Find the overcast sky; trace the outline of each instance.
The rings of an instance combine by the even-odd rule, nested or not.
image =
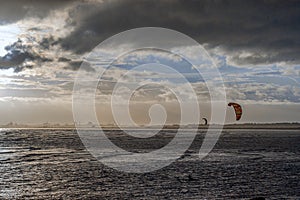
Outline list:
[[[76,1],[10,0],[1,2],[0,15],[0,125],[12,121],[20,123],[72,122],[72,93],[74,79],[83,59],[101,42],[114,35],[132,28],[147,27],[161,27],[176,30],[194,39],[206,49],[223,77],[226,88],[227,100],[240,103],[244,109],[244,115],[240,122],[300,122],[300,1],[275,1],[236,1],[232,0],[200,1],[143,1],[113,0],[104,1],[88,0]],[[196,92],[200,102],[201,115],[209,118],[210,112],[207,104],[209,100],[206,87],[201,77],[194,76],[192,67],[181,59],[158,51],[134,53],[118,60],[113,67],[106,75],[106,82],[99,86],[99,99],[97,103],[98,116],[102,116],[103,123],[112,123],[112,118],[108,104],[113,86],[122,74],[136,65],[152,62],[165,64],[187,75]],[[166,88],[153,88],[141,88],[136,94],[136,105],[132,107],[133,118],[140,123],[149,123],[149,116],[145,109],[155,101],[166,103],[169,123],[178,122],[178,109],[172,93]],[[226,122],[235,123],[232,109],[228,108]],[[93,69],[85,66],[86,73],[96,73]],[[182,51],[188,48],[181,45]],[[151,76],[158,76],[149,72]],[[137,102],[144,102],[144,106]]]

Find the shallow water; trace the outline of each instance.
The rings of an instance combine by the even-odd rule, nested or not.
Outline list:
[[[0,133],[0,199],[147,199],[162,199],[166,198],[175,199],[248,199],[260,196],[270,199],[300,199],[300,143],[300,131],[296,130],[224,130],[218,142],[212,152],[203,160],[199,160],[198,153],[205,132],[200,132],[191,146],[181,158],[165,168],[147,174],[132,174],[120,172],[103,165],[86,151],[75,130],[62,130],[40,129],[32,130],[2,129]],[[120,131],[108,131],[107,135],[117,145],[129,151],[136,152],[148,152],[166,145],[174,136],[174,131],[163,131],[156,136],[149,139],[136,139],[125,135]]]

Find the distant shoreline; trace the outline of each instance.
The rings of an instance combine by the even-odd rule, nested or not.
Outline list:
[[[226,130],[227,129],[276,129],[281,130],[285,129],[292,130],[300,130],[300,123],[274,123],[256,124],[252,124],[249,123],[245,124],[227,124],[222,127],[221,125],[188,125],[184,125],[179,128],[184,129],[195,129],[204,130],[208,129],[208,127],[211,129],[218,129],[222,128]],[[1,129],[75,129],[77,128],[73,125],[51,125],[47,126],[43,125],[20,125],[22,124],[15,126],[10,126],[4,125],[0,126]],[[113,126],[105,126],[100,127],[104,130],[119,130],[123,129],[128,130],[146,130],[144,129],[150,130],[148,129],[159,130],[161,129],[166,130],[177,130],[179,127],[179,125],[166,125],[162,128],[159,126],[155,126],[149,127],[145,126],[135,127],[131,127],[125,126],[121,127]],[[78,126],[77,129],[97,129],[97,126],[81,125],[83,126]]]

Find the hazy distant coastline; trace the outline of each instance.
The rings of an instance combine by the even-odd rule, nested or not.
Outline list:
[[[300,130],[300,123],[295,122],[293,123],[255,123],[233,124],[228,124],[224,125],[222,129],[291,129]],[[75,129],[75,124],[59,124],[55,123],[51,124],[52,123],[34,124],[25,124],[9,123],[4,125],[0,125],[0,128],[21,128],[19,129],[26,128],[50,128],[57,129],[55,128],[62,129]],[[145,126],[133,127],[127,126],[117,127],[119,126],[108,124],[110,125],[102,125],[101,127],[106,130],[119,129],[161,129],[161,126]],[[191,124],[189,125],[183,125],[179,128],[186,129],[196,129],[194,128],[203,129],[207,129],[208,127],[217,129],[222,127],[223,126],[215,124],[207,125],[195,125]],[[85,123],[87,124],[82,124],[77,126],[77,128],[96,128],[97,126],[90,123]],[[166,125],[162,128],[164,129],[178,129],[180,125],[174,124],[172,125]]]

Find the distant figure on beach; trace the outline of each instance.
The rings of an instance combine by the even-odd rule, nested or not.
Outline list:
[[[242,108],[240,104],[231,102],[227,104],[229,105],[227,106],[233,106],[236,116],[236,119],[237,121],[240,120],[240,119],[242,115]]]

